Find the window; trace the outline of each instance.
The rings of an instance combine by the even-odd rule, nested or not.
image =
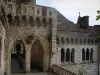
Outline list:
[[[94,44],[94,40],[92,38],[91,40],[91,44],[93,45]]]
[[[60,42],[59,38],[57,36],[57,44],[61,43]]]
[[[69,38],[66,38],[66,43],[69,44]]]
[[[9,24],[12,24],[12,18],[11,14],[8,14],[8,20]]]
[[[82,43],[82,39],[80,39],[80,46]]]
[[[66,51],[66,61],[69,62],[70,60],[70,51],[69,47]]]
[[[64,62],[65,57],[64,59],[65,55],[65,52],[63,48],[61,50],[61,62]]]
[[[86,39],[84,39],[84,46],[86,43]]]
[[[71,40],[71,44],[74,44],[74,40],[72,38]]]
[[[61,43],[64,44],[65,44],[65,41],[63,36],[61,39]]]
[[[32,15],[29,19],[29,23],[32,27],[33,23],[33,19]]]
[[[90,39],[88,39],[88,44],[90,44]]]
[[[86,54],[86,60],[89,61],[89,49],[87,47]]]
[[[78,39],[76,37],[75,41],[75,44],[78,44]]]
[[[74,62],[75,58],[74,60],[75,56],[75,49],[72,49],[71,56],[71,62]]]
[[[93,62],[93,49],[91,47],[90,56],[90,61]]]
[[[23,16],[22,18],[23,24],[26,24],[26,16]]]
[[[97,46],[98,41],[96,38],[95,43]]]
[[[83,47],[82,52],[82,61],[85,61],[85,49]]]

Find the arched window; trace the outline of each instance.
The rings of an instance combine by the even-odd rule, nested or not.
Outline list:
[[[26,24],[26,16],[23,16],[22,18],[23,24]]]
[[[15,49],[18,54],[23,53],[24,49],[24,47],[23,43],[19,40],[18,39],[15,43]]]
[[[89,49],[87,47],[86,54],[86,60],[89,61]]]
[[[95,43],[97,46],[98,41],[96,38]]]
[[[31,15],[29,19],[29,23],[32,27],[33,23],[33,17]]]
[[[71,54],[71,62],[74,62],[75,61],[74,57],[75,59],[75,49],[73,47]]]
[[[66,51],[66,61],[69,62],[70,60],[70,51],[69,47]]]
[[[94,40],[92,38],[91,40],[91,44],[93,45],[94,44]]]
[[[84,46],[86,43],[86,39],[84,39]]]
[[[46,18],[43,18],[43,23],[45,28],[47,26],[46,23],[47,23]]]
[[[52,26],[52,19],[50,17],[49,22]]]
[[[59,38],[57,36],[57,44],[61,43],[60,42]]]
[[[61,43],[64,44],[65,44],[65,41],[63,36],[61,39]]]
[[[85,61],[85,49],[83,47],[82,52],[82,61]]]
[[[66,38],[66,43],[69,44],[69,38]]]
[[[74,44],[74,41],[71,37],[71,44]]]
[[[91,47],[90,57],[90,61],[93,62],[93,49]]]
[[[78,44],[78,39],[76,37],[75,41],[75,44]]]
[[[88,39],[88,44],[90,44],[90,39]]]
[[[8,14],[7,18],[8,16],[8,20],[9,24],[12,24],[12,18],[11,14]]]
[[[15,16],[16,24],[19,25],[19,16]]]
[[[61,62],[64,62],[65,56],[65,52],[63,48],[61,50]]]
[[[80,46],[82,43],[82,39],[80,39]]]

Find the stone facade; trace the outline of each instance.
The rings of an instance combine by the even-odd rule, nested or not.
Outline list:
[[[99,30],[100,28],[95,26],[94,27],[88,26],[88,20],[84,18],[85,24],[82,20],[80,24],[80,19],[82,19],[80,16],[78,20],[79,24],[75,24],[66,19],[62,14],[55,9],[53,8],[44,6],[36,5],[36,1],[34,0],[24,0],[26,1],[18,0],[0,0],[0,40],[1,44],[0,45],[1,49],[0,55],[1,53],[1,60],[0,70],[2,75],[6,72],[8,74],[12,73],[11,72],[12,61],[12,55],[17,53],[16,48],[17,44],[16,41],[19,41],[23,44],[19,45],[21,46],[22,54],[25,49],[25,58],[24,62],[25,72],[28,73],[31,71],[31,61],[36,59],[30,58],[38,55],[36,54],[35,56],[34,52],[32,56],[32,50],[38,49],[36,52],[37,54],[39,50],[42,52],[41,59],[38,57],[37,58],[37,62],[38,60],[43,63],[41,63],[43,71],[50,71],[51,68],[52,70],[52,64],[57,64],[62,66],[62,67],[67,69],[77,74],[79,69],[82,65],[85,69],[88,75],[96,75],[98,71],[98,65],[97,67],[98,61],[98,47],[97,40],[95,36],[98,28]],[[34,47],[33,49],[33,46],[37,43],[34,43],[38,40],[40,44]],[[82,53],[82,49],[86,50],[85,51],[85,55]],[[66,54],[67,49],[69,49],[69,55]],[[63,54],[63,56],[61,50],[63,49],[64,50]],[[83,62],[83,56],[85,56],[85,59]],[[68,59],[69,59],[69,61],[65,61]],[[37,47],[41,47],[41,49],[39,48]],[[86,25],[86,26],[83,25],[87,24]],[[89,50],[89,51],[87,50],[88,48]],[[74,48],[74,52],[73,50]]]

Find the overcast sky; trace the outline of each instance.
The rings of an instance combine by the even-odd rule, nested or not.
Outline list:
[[[59,11],[68,19],[74,22],[75,24],[77,21],[77,19],[80,11],[80,15],[83,16],[88,15],[89,16],[89,20],[90,20],[89,24],[93,26],[94,25],[99,24],[100,26],[100,21],[96,21],[95,19],[97,15],[96,11],[99,9],[100,9],[100,0],[37,0],[37,4],[41,5],[50,6],[55,8]]]

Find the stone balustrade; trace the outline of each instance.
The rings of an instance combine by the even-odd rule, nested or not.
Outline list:
[[[52,65],[53,71],[55,74],[60,75],[76,75],[76,74],[70,71],[69,71],[62,67],[57,65]]]

